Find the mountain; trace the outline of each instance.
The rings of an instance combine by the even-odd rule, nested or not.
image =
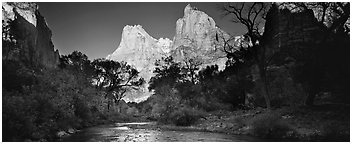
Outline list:
[[[46,22],[44,17],[40,14],[38,5],[34,3],[26,2],[5,2],[2,3],[3,25],[2,23],[3,31],[3,52],[2,56],[3,60],[15,60],[20,61],[34,65],[42,65],[46,67],[53,68],[57,67],[59,63],[59,54],[58,50],[54,51],[54,46],[51,39],[52,35],[51,31],[48,26]]]
[[[231,37],[225,32],[218,27],[216,25],[215,21],[209,16],[207,14],[188,4],[184,10],[184,16],[176,21],[176,34],[173,40],[173,44],[171,47],[171,55],[178,61],[183,61],[186,59],[197,59],[201,63],[201,67],[204,67],[208,65],[212,65],[217,64],[221,70],[225,68],[225,62],[227,61],[226,54],[223,50],[223,38],[227,39]]]
[[[157,40],[149,35],[140,25],[130,26],[128,25],[123,28],[122,36],[120,44],[116,50],[105,58],[117,61],[124,61],[131,65],[135,66],[140,73],[138,74],[145,79],[147,83],[143,86],[144,88],[140,91],[135,91],[131,93],[127,94],[126,99],[135,99],[134,95],[135,96],[139,95],[139,99],[147,98],[151,94],[148,90],[148,83],[150,79],[153,75],[153,71],[155,67],[155,61],[169,55],[169,48],[172,42],[172,41],[166,38],[161,38]]]
[[[149,79],[154,76],[153,71],[155,67],[154,65],[156,60],[166,56],[173,56],[176,61],[183,62],[187,59],[196,59],[201,63],[200,67],[203,68],[209,65],[217,64],[220,69],[225,69],[226,54],[223,50],[223,39],[230,39],[229,35],[218,27],[213,19],[205,13],[188,4],[184,10],[184,16],[176,21],[176,34],[172,41],[166,38],[155,39],[148,34],[140,25],[130,26],[128,25],[123,28],[122,36],[120,44],[114,52],[105,58],[118,61],[124,61],[131,65],[135,66],[140,73],[140,76],[144,78],[148,84]],[[140,101],[148,98],[151,94],[148,90],[148,85],[147,83],[142,90],[127,95],[125,100],[130,101]]]

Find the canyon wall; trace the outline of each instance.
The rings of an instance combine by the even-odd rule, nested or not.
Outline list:
[[[51,31],[46,22],[44,17],[40,14],[38,5],[34,3],[26,2],[17,3],[13,2],[3,2],[2,5],[3,21],[2,25],[3,29],[3,33],[2,37],[3,41],[3,54],[2,56],[3,60],[17,60],[34,65],[42,65],[49,68],[56,68],[59,63],[59,54],[58,50],[54,51],[54,46],[51,39],[52,35]]]

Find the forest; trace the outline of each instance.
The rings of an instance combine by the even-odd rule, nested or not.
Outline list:
[[[215,39],[225,42],[223,48],[227,55],[226,69],[222,70],[215,64],[201,69],[196,57],[181,61],[176,61],[171,55],[155,62],[154,76],[149,83],[149,90],[155,93],[146,100],[139,103],[132,102],[126,103],[123,99],[126,93],[137,89],[146,83],[135,67],[125,62],[112,61],[104,58],[91,60],[83,53],[75,51],[70,54],[59,56],[60,64],[55,68],[47,68],[36,63],[31,63],[24,60],[6,59],[3,48],[2,71],[2,109],[3,141],[56,141],[65,135],[81,129],[102,124],[117,122],[156,121],[161,128],[177,129],[193,128],[206,131],[248,135],[265,138],[275,141],[350,141],[350,94],[349,90],[350,80],[349,54],[350,50],[350,3],[327,3],[283,3],[279,4],[257,3],[245,3],[225,4],[220,10],[224,16],[232,17],[234,23],[240,23],[246,28],[246,32],[240,45],[235,45],[219,36]],[[288,15],[313,11],[320,11],[316,16],[316,20],[312,25],[315,29],[316,36],[311,36],[313,40],[295,42],[281,40],[287,44],[277,46],[276,39],[277,25],[285,24],[284,18],[276,20],[278,11]],[[20,44],[12,40],[5,39],[3,34],[2,46],[15,50]],[[17,39],[15,30],[10,29],[10,38]],[[3,33],[7,30],[3,25]],[[282,39],[286,38],[283,33]]]

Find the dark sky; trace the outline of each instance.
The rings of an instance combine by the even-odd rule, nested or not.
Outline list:
[[[121,38],[122,30],[125,25],[134,25],[139,24],[152,36],[157,39],[161,37],[168,38],[172,40],[175,34],[175,28],[177,19],[183,17],[183,12],[185,7],[188,3],[181,2],[175,3],[151,3],[141,3],[133,2],[129,3],[113,2],[109,2],[95,3],[91,2],[81,3],[62,2],[56,3],[51,2],[47,3],[38,3],[40,12],[45,18],[53,34],[52,39],[55,45],[55,49],[59,49],[60,54],[71,54],[75,49],[85,54],[92,60],[98,58],[102,58],[113,52],[119,45]],[[230,22],[229,17],[222,18],[218,7],[221,3],[204,3],[189,3],[193,6],[206,13],[213,18],[219,27],[231,34],[239,35],[244,33],[244,28],[240,25]]]

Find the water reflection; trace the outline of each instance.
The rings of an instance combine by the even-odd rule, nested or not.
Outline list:
[[[252,137],[242,136],[237,136],[218,133],[204,132],[180,131],[175,131],[154,129],[150,129],[152,125],[153,127],[156,123],[145,122],[141,123],[118,123],[107,125],[103,125],[82,130],[82,131],[64,139],[64,141],[78,142],[109,142],[113,141],[120,142],[170,142],[174,141],[195,142],[199,141],[214,142],[222,142],[245,141],[258,141]]]
[[[109,129],[123,130],[129,130],[131,128],[124,126],[122,127],[115,127]]]

